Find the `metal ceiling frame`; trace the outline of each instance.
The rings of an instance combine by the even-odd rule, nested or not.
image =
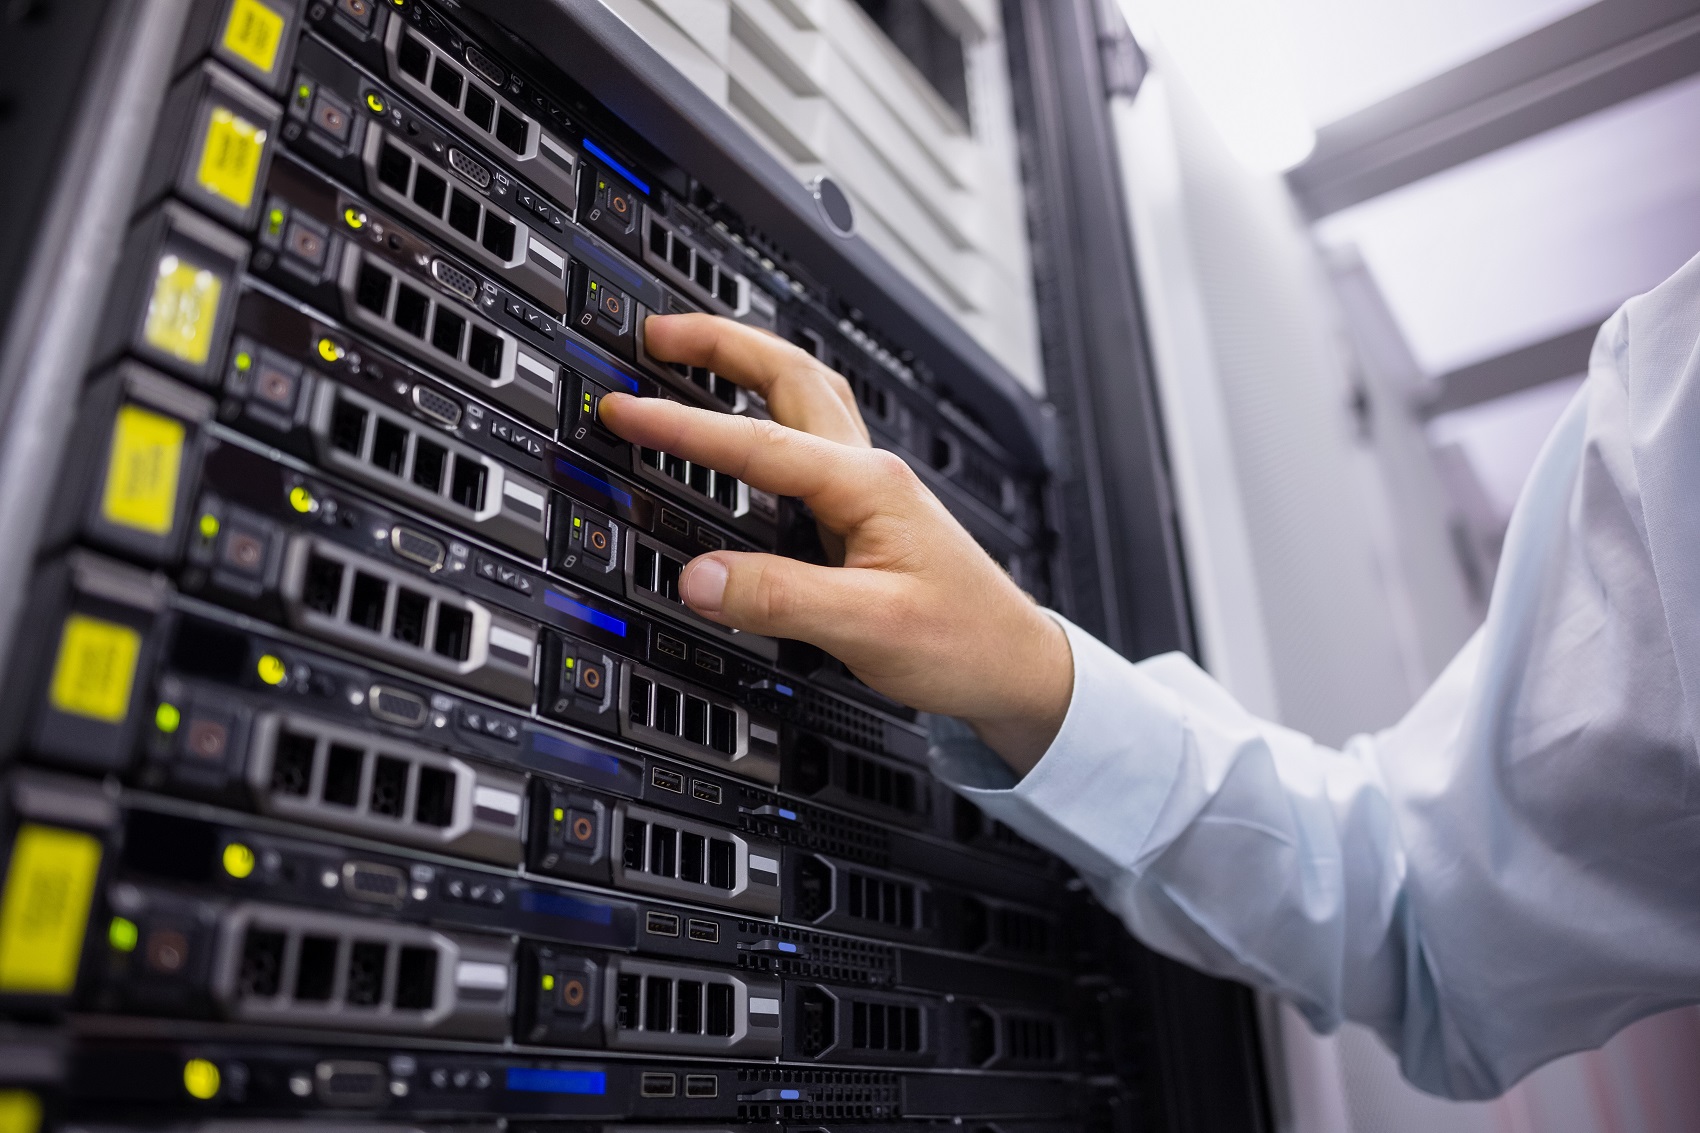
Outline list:
[[[1604,319],[1596,320],[1491,358],[1459,368],[1432,379],[1415,407],[1420,416],[1427,419],[1587,372],[1592,347]]]
[[[1700,0],[1602,0],[1523,37],[1319,130],[1316,150],[1306,162],[1288,174],[1288,182],[1309,217],[1319,218],[1700,72]]]

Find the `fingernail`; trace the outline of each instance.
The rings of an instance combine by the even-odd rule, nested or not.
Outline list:
[[[702,557],[689,564],[680,582],[683,597],[688,605],[699,611],[707,613],[719,613],[722,609],[728,578],[728,569],[722,561],[709,557]]]

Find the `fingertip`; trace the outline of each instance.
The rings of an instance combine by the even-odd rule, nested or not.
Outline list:
[[[688,606],[702,614],[715,615],[722,611],[729,577],[729,566],[722,560],[713,556],[701,556],[689,562],[681,575],[679,583],[680,594]]]
[[[629,394],[621,392],[610,392],[601,396],[596,403],[595,414],[598,420],[610,424],[625,412],[628,402],[636,402],[636,398]]]
[[[646,347],[654,355],[664,361],[683,361],[671,356],[679,350],[681,343],[675,340],[677,336],[685,333],[693,314],[689,313],[669,314],[650,313],[645,319],[643,328]]]

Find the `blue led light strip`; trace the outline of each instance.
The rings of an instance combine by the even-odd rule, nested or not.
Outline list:
[[[612,924],[612,907],[563,894],[526,891],[521,894],[520,904],[523,911],[559,917],[601,925]]]
[[[570,340],[563,340],[563,346],[584,364],[595,370],[600,374],[622,384],[631,392],[635,394],[640,389],[637,380],[619,370],[586,349]]]
[[[526,1068],[509,1068],[506,1073],[506,1086],[509,1091],[539,1093],[590,1095],[604,1095],[606,1091],[606,1073],[601,1071],[579,1071]]]
[[[610,755],[572,743],[555,736],[534,731],[531,735],[531,744],[533,751],[593,769],[609,776],[618,776],[624,768],[620,760]]]
[[[633,496],[564,459],[557,457],[555,461],[557,470],[594,488],[627,509],[633,506]]]
[[[630,170],[586,136],[583,143],[586,150],[645,195],[650,195],[651,190],[648,184],[639,178]]]
[[[544,599],[547,606],[592,625],[622,637],[627,636],[627,623],[623,620],[603,612],[551,589],[545,589]]]

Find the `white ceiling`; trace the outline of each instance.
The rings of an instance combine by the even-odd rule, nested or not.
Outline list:
[[[1419,364],[1432,377],[1603,319],[1627,298],[1651,288],[1700,251],[1700,76],[1574,122],[1326,218],[1315,230],[1322,243],[1357,246]],[[1286,15],[1305,112],[1321,127],[1584,8],[1592,0],[1268,0]],[[1508,515],[1536,453],[1581,377],[1554,373],[1549,384],[1446,415],[1430,424],[1430,438],[1438,445],[1459,445],[1501,521]]]
[[[1316,230],[1326,244],[1355,243],[1382,289],[1416,357],[1429,374],[1438,374],[1601,319],[1628,297],[1653,287],[1700,250],[1700,82],[1700,76],[1627,102],[1326,218]]]
[[[1314,125],[1326,124],[1502,45],[1588,5],[1592,0],[1273,0],[1289,22],[1304,103]]]

